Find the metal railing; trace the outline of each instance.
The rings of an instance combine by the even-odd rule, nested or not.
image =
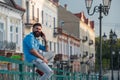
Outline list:
[[[39,75],[35,72],[35,68],[34,65],[29,63],[13,59],[1,56],[0,57],[0,80],[39,80]],[[71,72],[58,69],[57,68],[53,68],[54,72],[54,74],[51,78],[50,80],[98,80],[98,75],[89,75],[76,72],[78,73],[75,73]],[[109,79],[105,76],[104,75],[103,80],[107,80]]]

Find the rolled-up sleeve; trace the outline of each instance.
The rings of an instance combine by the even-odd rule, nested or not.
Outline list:
[[[31,36],[27,36],[29,37],[26,37],[25,42],[27,46],[29,49],[29,50],[34,49],[35,49],[34,40],[35,39]]]
[[[39,44],[39,49],[45,51],[46,49],[46,47],[40,44],[40,41]]]

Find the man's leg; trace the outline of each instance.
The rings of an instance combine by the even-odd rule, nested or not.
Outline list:
[[[41,76],[44,74],[41,70],[37,69],[36,68],[36,72]]]
[[[52,76],[53,72],[51,68],[44,62],[40,59],[36,59],[38,60],[33,61],[33,65],[34,63],[36,67],[44,73],[43,76],[40,77],[40,80],[46,80],[50,78]]]
[[[49,61],[51,61],[54,57],[55,53],[54,55],[54,52],[50,51],[46,52],[43,52],[43,56]]]

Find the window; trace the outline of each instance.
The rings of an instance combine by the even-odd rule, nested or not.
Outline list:
[[[39,21],[39,8],[37,8],[37,21]]]
[[[52,42],[50,40],[50,50],[52,50]]]
[[[34,5],[32,5],[32,14],[33,12],[32,16],[33,21],[34,19]]]
[[[70,55],[72,55],[72,46],[70,46]]]
[[[59,43],[58,41],[57,46],[58,52],[57,50],[58,54],[60,49],[59,48]]]
[[[0,23],[0,41],[3,41],[3,35],[4,37],[3,28],[3,23]]]
[[[56,21],[54,16],[53,21],[53,25],[55,29],[55,21]]]
[[[0,50],[3,46],[4,35],[3,30],[3,23],[0,23]]]
[[[54,52],[56,52],[56,43],[54,43]]]
[[[26,0],[26,14],[27,24],[29,21],[29,4]]]
[[[44,24],[44,12],[42,10],[42,24]]]
[[[45,23],[46,21],[46,26],[48,26],[48,14],[46,12],[46,18]]]
[[[18,34],[18,27],[16,27],[16,42],[18,45],[19,40],[18,42],[19,39]]]
[[[13,42],[13,26],[10,26],[10,41]]]

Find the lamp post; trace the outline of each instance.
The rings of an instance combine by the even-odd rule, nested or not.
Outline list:
[[[90,13],[90,11],[92,4],[93,0],[85,0],[87,10],[88,14],[88,15],[92,16],[95,12],[99,12],[99,19],[98,17],[99,21],[99,25],[100,29],[99,33],[100,35],[99,34],[100,38],[99,40],[100,42],[100,65],[99,76],[99,80],[102,80],[102,40],[101,36],[102,32],[102,20],[103,16],[102,18],[102,12],[106,17],[108,15],[111,3],[111,0],[103,0],[103,6],[101,3],[99,6],[95,6],[92,13]]]
[[[111,74],[111,80],[114,80],[113,71],[113,54],[116,52],[112,52],[113,44],[115,44],[117,40],[117,36],[115,32],[113,33],[112,29],[111,29],[109,37],[110,41],[110,46],[111,58],[111,71],[112,69]],[[106,40],[107,38],[107,37],[104,32],[103,39]]]
[[[115,53],[116,52],[112,51],[111,58],[111,66],[112,70],[111,75],[111,80],[114,80],[113,69],[113,57]]]
[[[119,72],[120,64],[119,65],[120,61],[120,50],[118,53],[118,80],[120,80],[119,76]]]

